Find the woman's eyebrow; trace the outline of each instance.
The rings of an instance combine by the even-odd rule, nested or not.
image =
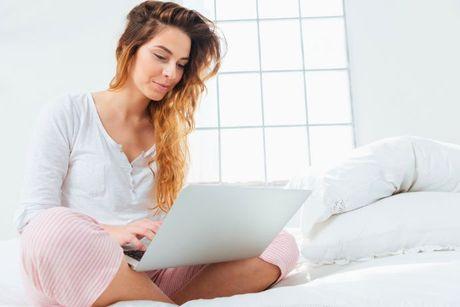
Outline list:
[[[172,51],[171,51],[167,48],[164,46],[160,45],[156,45],[152,47],[157,47],[162,49],[170,54],[173,54]],[[188,60],[190,58],[186,57],[184,57],[180,59]]]

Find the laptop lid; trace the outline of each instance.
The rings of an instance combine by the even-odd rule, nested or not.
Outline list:
[[[312,191],[286,189],[278,187],[260,187],[236,185],[206,184],[190,184],[183,189],[165,218],[162,225],[149,245],[142,258],[133,268],[137,271],[143,271],[180,266],[220,262],[254,257],[261,254],[297,211]]]

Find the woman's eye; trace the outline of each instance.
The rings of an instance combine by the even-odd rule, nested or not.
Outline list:
[[[165,59],[166,61],[166,58],[161,56],[157,54],[154,54],[157,58],[164,61]],[[184,69],[186,65],[182,65],[178,64],[178,66],[182,69]]]

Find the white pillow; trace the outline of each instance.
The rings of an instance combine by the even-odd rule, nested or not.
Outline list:
[[[312,266],[334,263],[342,264],[351,261],[363,261],[375,257],[411,252],[460,249],[460,193],[434,192],[409,192],[395,195],[381,200],[360,209],[333,216],[326,221],[315,225],[308,236],[304,235],[301,245],[301,253]]]
[[[303,168],[299,169],[297,173],[293,175],[285,186],[286,189],[299,189],[312,190],[315,186],[322,173],[324,172],[324,168],[320,166],[308,166]]]
[[[302,209],[302,230],[306,236],[315,223],[324,221],[332,215],[345,212],[366,206],[378,200],[400,192],[419,191],[460,192],[460,145],[447,143],[415,136],[399,136],[401,137],[386,138],[355,149],[348,157],[323,172],[316,182],[312,193],[305,203]]]

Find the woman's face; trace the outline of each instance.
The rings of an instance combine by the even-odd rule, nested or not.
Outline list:
[[[171,26],[167,26],[162,30],[156,34],[154,38],[144,44],[138,49],[130,71],[130,75],[135,86],[150,100],[159,101],[181,80],[184,70],[184,66],[188,61],[191,45],[191,41],[187,34],[176,28]]]

